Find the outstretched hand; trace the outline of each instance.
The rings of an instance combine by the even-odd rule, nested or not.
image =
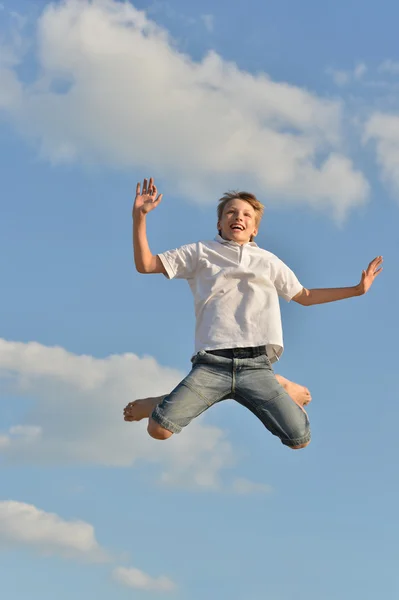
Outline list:
[[[136,193],[135,200],[132,213],[133,217],[137,214],[146,214],[151,211],[158,206],[162,199],[162,194],[157,195],[157,189],[154,182],[154,178],[150,178],[149,182],[144,178],[142,192],[141,189],[141,185],[139,182],[136,187]]]
[[[383,269],[382,266],[383,260],[383,256],[378,256],[372,261],[370,263],[367,269],[362,271],[362,275],[361,280],[359,284],[359,290],[360,294],[365,294],[369,289],[373,283],[376,277],[380,274]]]

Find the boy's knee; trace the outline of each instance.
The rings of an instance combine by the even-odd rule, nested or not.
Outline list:
[[[164,428],[155,421],[152,419],[150,419],[148,425],[147,430],[150,436],[155,439],[160,440],[165,440],[172,436],[174,434],[173,433]]]

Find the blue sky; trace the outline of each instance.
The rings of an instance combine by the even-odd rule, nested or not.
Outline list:
[[[2,595],[9,599],[152,598],[255,600],[385,598],[398,598],[397,552],[399,488],[396,475],[397,439],[397,298],[399,170],[399,134],[397,22],[399,10],[394,2],[339,1],[329,8],[312,1],[189,3],[178,1],[127,4],[111,1],[57,3],[3,0],[0,12],[0,131],[1,171],[0,269],[2,281],[0,348],[0,456],[0,538]],[[122,419],[123,405],[138,396],[165,393],[189,370],[194,328],[192,302],[187,284],[134,272],[131,243],[131,210],[136,181],[153,174],[165,199],[147,221],[153,253],[215,235],[217,198],[227,189],[244,188],[257,194],[267,206],[257,242],[289,263],[305,287],[355,286],[371,258],[384,255],[385,271],[365,297],[311,309],[282,303],[285,351],[276,371],[309,387],[314,398],[309,410],[314,440],[304,452],[289,452],[250,415],[231,401],[214,408],[180,435],[160,444],[147,437],[144,424],[125,424]]]

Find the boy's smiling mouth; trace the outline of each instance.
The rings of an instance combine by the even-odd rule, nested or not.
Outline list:
[[[233,230],[237,230],[242,231],[244,230],[244,227],[242,225],[238,224],[234,224],[229,227]]]

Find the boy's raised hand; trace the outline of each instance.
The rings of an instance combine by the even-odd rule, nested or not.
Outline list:
[[[149,182],[144,178],[142,192],[141,189],[141,185],[139,182],[136,187],[136,195],[134,204],[133,209],[133,217],[138,214],[146,214],[151,211],[158,206],[162,199],[162,194],[157,195],[157,189],[154,182],[154,178],[150,178]]]
[[[372,261],[370,263],[367,269],[362,271],[362,275],[361,280],[359,284],[359,288],[360,294],[365,294],[369,289],[373,283],[376,277],[381,273],[382,269],[383,257],[379,256]]]

